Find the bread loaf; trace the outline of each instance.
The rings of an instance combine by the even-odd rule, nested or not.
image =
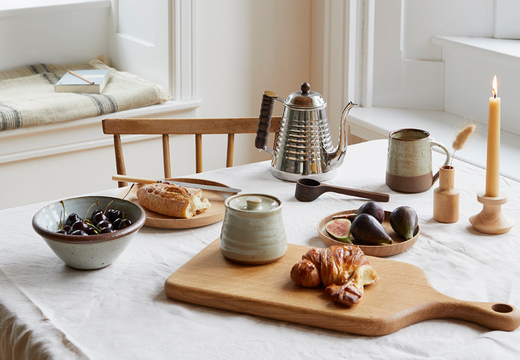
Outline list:
[[[211,205],[207,198],[201,199],[202,189],[181,187],[173,184],[155,183],[146,185],[138,189],[137,196],[141,205],[149,210],[165,215],[180,218],[188,219],[208,209]]]

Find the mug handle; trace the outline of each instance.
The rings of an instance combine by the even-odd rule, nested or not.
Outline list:
[[[431,140],[430,143],[430,147],[437,146],[439,147],[446,153],[447,157],[445,162],[443,166],[446,166],[450,164],[451,160],[451,155],[448,149],[441,143],[434,140]],[[436,182],[439,177],[439,171],[437,171],[437,172],[433,177],[432,181],[432,185]]]

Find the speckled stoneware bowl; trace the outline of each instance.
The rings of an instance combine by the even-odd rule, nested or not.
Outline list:
[[[282,204],[280,200],[273,196],[262,194],[239,194],[225,200],[226,210],[219,241],[221,252],[227,259],[244,264],[259,265],[273,262],[281,258],[287,250],[287,243],[285,230],[282,218]]]
[[[99,269],[108,266],[118,258],[130,242],[133,237],[144,224],[146,216],[144,211],[140,206],[129,201],[117,198],[101,196],[85,196],[67,199],[47,205],[35,214],[32,221],[33,228],[46,242],[59,258],[72,268],[87,270]],[[130,219],[133,223],[129,227],[110,233],[96,235],[80,236],[56,233],[61,218],[63,220],[63,203],[65,207],[65,217],[72,213],[78,214],[81,218],[85,217],[88,209],[88,218],[95,209],[105,209],[111,201],[109,208],[116,208],[124,213],[124,218]],[[95,203],[99,201],[99,206]]]

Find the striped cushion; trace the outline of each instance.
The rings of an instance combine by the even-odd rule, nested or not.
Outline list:
[[[38,64],[0,72],[0,131],[92,117],[155,104],[169,100],[170,96],[162,91],[161,87],[129,73],[117,71],[106,64],[103,57],[82,64],[62,65]],[[111,69],[111,78],[101,94],[71,93],[55,93],[54,84],[69,70],[85,70],[88,69]]]

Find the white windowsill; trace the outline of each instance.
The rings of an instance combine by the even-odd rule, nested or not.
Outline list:
[[[389,108],[360,108],[351,109],[348,121],[352,134],[367,140],[387,138],[390,131],[402,128],[418,128],[426,130],[438,141],[444,144],[448,149],[452,150],[451,146],[457,133],[464,122],[464,118],[444,111]],[[500,172],[504,176],[520,182],[520,166],[518,166],[518,159],[520,155],[520,135],[505,131],[501,131],[501,144],[500,151],[501,157]],[[487,124],[474,122],[477,126],[476,134],[472,136],[466,145],[459,151],[455,153],[455,158],[475,165],[484,168],[486,167],[487,147]]]
[[[36,14],[61,11],[78,10],[108,7],[112,6],[110,0],[15,0],[17,1],[8,2],[4,4],[0,4],[0,18],[7,17],[22,16]]]
[[[456,47],[467,50],[476,52],[487,55],[520,62],[520,40],[497,39],[493,38],[469,37],[445,36],[433,36],[432,41],[436,45]]]
[[[172,112],[195,109],[201,105],[201,99],[182,101],[170,101],[160,104],[83,119],[10,130],[0,131],[0,145],[6,143],[11,145],[0,146],[0,164],[8,163],[66,153],[113,145],[113,137],[104,135],[101,131],[101,120],[107,118],[126,118],[155,117],[160,118]],[[66,140],[70,137],[58,141],[54,136],[59,133],[76,134],[90,128],[97,129],[95,137],[80,141],[74,141]],[[143,135],[125,137],[125,142],[139,141],[152,137]],[[43,145],[33,143],[35,138],[43,139]]]

